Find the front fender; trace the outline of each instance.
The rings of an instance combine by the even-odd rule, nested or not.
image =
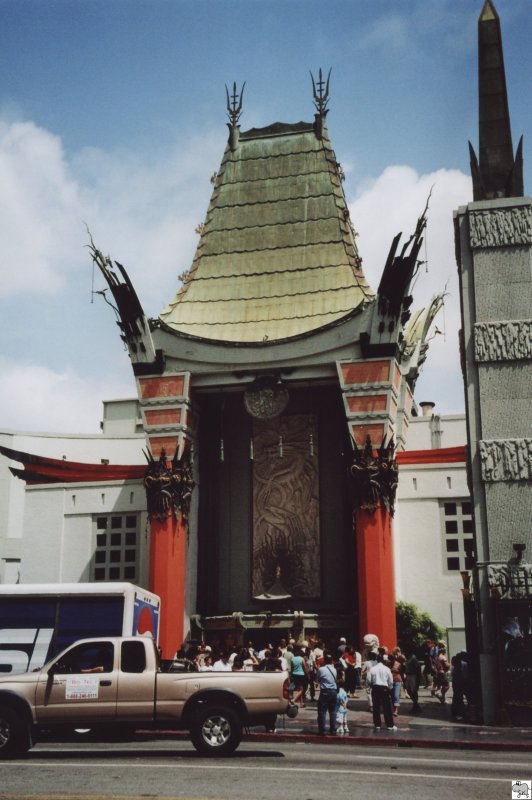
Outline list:
[[[31,726],[35,721],[35,717],[34,710],[26,699],[11,691],[7,690],[0,690],[0,706],[9,708],[15,711]]]

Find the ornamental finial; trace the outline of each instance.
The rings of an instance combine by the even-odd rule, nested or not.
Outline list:
[[[231,127],[232,126],[236,126],[240,118],[242,111],[242,105],[245,83],[245,81],[243,84],[239,94],[237,91],[236,82],[234,82],[231,96],[228,88],[226,84],[227,111]]]
[[[327,106],[329,98],[329,89],[330,77],[332,69],[329,70],[326,81],[323,80],[322,68],[319,69],[318,81],[315,80],[312,72],[310,72],[313,86],[313,93],[314,103],[319,116],[324,117],[328,111]]]

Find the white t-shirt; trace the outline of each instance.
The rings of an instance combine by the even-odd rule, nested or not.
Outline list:
[[[220,659],[214,663],[213,668],[214,671],[232,671],[232,667],[231,663],[227,662],[227,663],[224,662]]]

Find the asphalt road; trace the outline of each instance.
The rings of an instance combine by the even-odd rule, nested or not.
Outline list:
[[[23,761],[0,762],[0,800],[86,800],[137,800],[156,797],[190,800],[326,800],[352,792],[359,798],[379,798],[393,796],[395,800],[482,800],[512,798],[511,785],[517,780],[531,780],[532,766],[530,754],[433,750],[399,750],[395,748],[324,745],[297,743],[243,743],[232,758],[206,759],[197,755],[188,741],[160,741],[120,744],[38,744]]]

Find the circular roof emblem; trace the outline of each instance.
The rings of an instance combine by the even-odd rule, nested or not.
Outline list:
[[[247,412],[253,417],[259,419],[271,419],[281,414],[285,409],[289,400],[289,393],[287,388],[282,384],[280,380],[270,375],[259,377],[249,386],[244,395],[244,402]]]

